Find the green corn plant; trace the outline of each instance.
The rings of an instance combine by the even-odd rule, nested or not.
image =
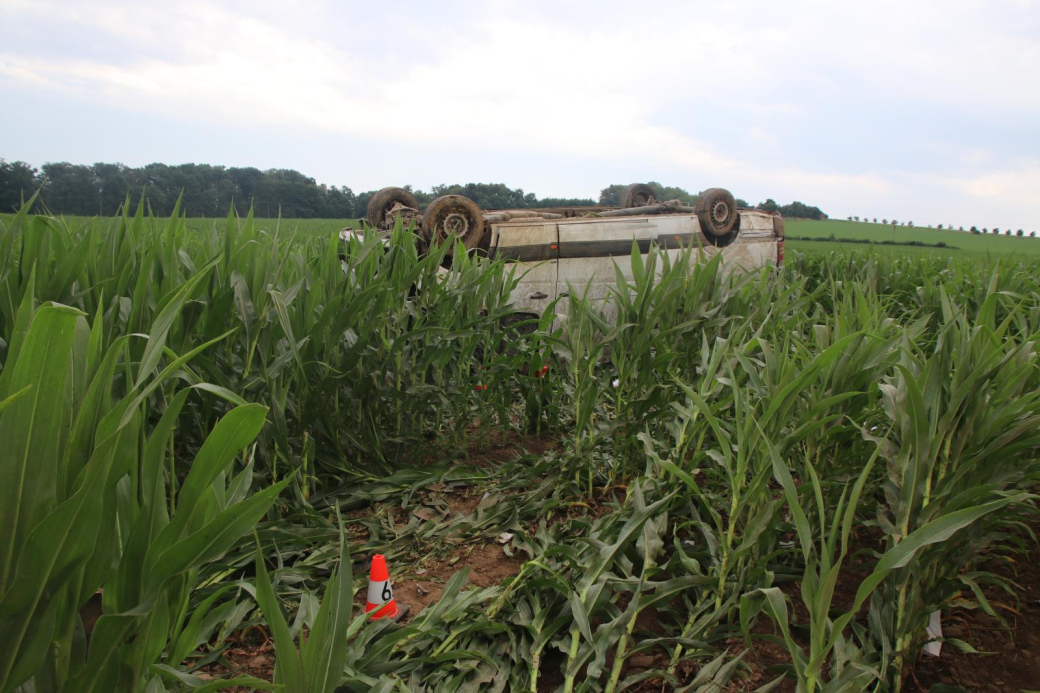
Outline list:
[[[772,468],[764,464],[763,447],[768,439],[764,431],[788,431],[788,422],[796,416],[806,388],[839,358],[858,335],[848,335],[804,363],[800,370],[790,369],[768,397],[754,402],[753,395],[761,389],[752,381],[742,387],[737,372],[731,371],[726,380],[731,386],[722,388],[710,368],[704,368],[704,395],[680,382],[687,403],[672,405],[678,415],[669,428],[672,443],[668,460],[661,457],[651,436],[642,434],[650,468],[687,486],[697,502],[690,525],[702,536],[710,573],[714,578],[712,617],[720,621],[736,606],[736,601],[746,586],[764,578],[764,564],[776,546],[778,535],[774,521],[779,505],[768,489]],[[796,430],[798,437],[806,437],[829,420],[820,414],[845,397],[826,399],[806,413],[806,424]],[[689,637],[695,628],[710,627],[713,621],[703,619],[701,607],[692,607],[682,636]],[[717,343],[713,362],[719,369],[726,364],[722,343]],[[747,370],[753,366],[738,351],[733,361]],[[726,408],[732,410],[732,421],[727,421],[715,413]],[[673,654],[672,669],[676,666],[681,647]],[[753,343],[765,348],[765,342],[754,339]]]
[[[614,375],[610,397],[619,445],[620,464],[624,464],[623,477],[642,470],[642,447],[635,436],[645,429],[656,430],[656,421],[670,413],[668,403],[674,399],[673,380],[683,370],[679,363],[685,351],[684,344],[703,327],[709,307],[718,297],[704,292],[705,278],[712,277],[718,266],[718,260],[691,268],[694,250],[691,246],[680,250],[674,258],[668,250],[652,247],[644,260],[637,244],[633,244],[629,262],[633,279],[631,284],[619,266],[615,264],[616,282],[610,288],[610,299],[616,309],[616,330],[609,346],[610,365]],[[690,292],[696,292],[703,302],[699,308],[686,313]]]
[[[644,526],[657,512],[668,504],[670,497],[666,496],[652,503],[636,505],[621,526],[616,528],[616,534],[605,541],[590,537],[595,553],[589,555],[592,559],[580,576],[572,589],[568,589],[567,601],[573,622],[569,634],[570,643],[566,651],[567,661],[564,667],[564,692],[573,691],[579,670],[597,650],[604,653],[606,649],[602,644],[599,649],[591,630],[590,615],[596,613],[611,594],[608,572],[621,551],[637,541]],[[644,554],[653,552],[652,547],[645,547]]]
[[[142,203],[134,211],[128,202],[109,228],[97,220],[75,224],[20,214],[3,231],[3,245],[11,248],[0,269],[0,289],[7,300],[0,332],[8,333],[32,264],[39,265],[38,298],[65,301],[89,314],[104,316],[103,346],[124,333],[146,332],[156,316],[159,299],[215,261],[207,279],[189,296],[168,334],[168,345],[181,354],[232,330],[234,335],[192,361],[201,379],[271,409],[272,425],[261,432],[256,464],[259,479],[275,479],[271,471],[295,469],[303,456],[314,464],[292,483],[301,499],[327,482],[336,485],[346,477],[363,478],[387,471],[427,438],[457,448],[467,440],[470,421],[480,421],[485,440],[493,427],[513,427],[511,398],[520,369],[493,357],[492,372],[477,375],[477,347],[500,339],[502,321],[512,313],[507,303],[513,275],[498,261],[460,259],[445,271],[448,246],[437,246],[420,256],[413,231],[402,226],[393,232],[388,251],[375,235],[342,243],[335,234],[308,234],[283,224],[230,215],[223,223],[193,229],[179,211],[165,222],[148,217]],[[211,427],[227,407],[216,400],[211,407],[193,411],[202,430]],[[480,377],[495,381],[494,394],[478,400],[469,395]],[[323,453],[311,458],[309,445]]]
[[[2,504],[8,534],[2,566],[3,657],[0,661],[0,690],[11,690],[32,677],[38,690],[108,690],[117,685],[139,685],[168,640],[172,597],[190,591],[190,572],[225,549],[264,514],[282,487],[278,486],[229,505],[221,475],[238,450],[254,438],[264,420],[263,409],[255,406],[233,411],[209,437],[185,483],[179,515],[171,521],[166,517],[166,495],[161,481],[167,438],[190,388],[179,395],[151,438],[152,445],[140,445],[143,402],[169,377],[206,346],[172,360],[157,376],[147,377],[160,362],[167,321],[158,319],[139,363],[136,384],[115,404],[108,391],[128,341],[124,337],[102,352],[100,319],[90,328],[80,311],[56,304],[35,308],[30,280],[0,383],[4,410],[0,415],[0,429],[11,443],[0,463],[7,497]],[[105,608],[86,649],[77,633],[77,611],[100,586]],[[179,287],[159,315],[176,314],[193,285]]]
[[[755,573],[763,571],[762,560],[776,540],[768,532],[779,503],[771,498],[768,490],[769,470],[760,463],[759,444],[753,411],[744,394],[734,387],[729,403],[735,415],[731,424],[717,417],[704,398],[687,386],[680,384],[687,398],[686,407],[677,406],[678,420],[671,430],[678,445],[667,460],[661,457],[653,440],[641,433],[648,459],[648,466],[667,479],[680,483],[691,493],[694,504],[690,520],[685,524],[700,536],[706,571],[701,573],[699,563],[693,573],[707,576],[709,585],[704,594],[698,595],[698,604],[691,608],[680,638],[701,637],[736,606],[736,600],[747,582],[757,580]],[[674,672],[683,651],[681,644],[673,651],[669,671]],[[707,620],[703,618],[706,609],[710,616]]]
[[[571,401],[572,440],[577,458],[584,463],[584,469],[577,467],[575,480],[588,494],[592,494],[597,472],[593,451],[602,436],[602,420],[596,415],[606,386],[602,381],[602,374],[599,365],[607,346],[618,330],[611,327],[599,307],[589,298],[590,282],[579,295],[573,287],[568,286],[567,316],[559,338],[553,344],[553,349],[563,362],[568,376],[566,396]],[[584,471],[584,482],[579,481]]]
[[[865,690],[878,676],[877,670],[863,663],[864,656],[844,636],[842,628],[856,612],[856,608],[839,618],[837,626],[831,615],[835,586],[842,577],[841,569],[849,549],[849,538],[856,516],[858,505],[877,458],[877,451],[864,466],[851,490],[846,485],[831,513],[824,499],[823,485],[810,462],[803,467],[808,473],[809,483],[802,486],[810,488],[816,508],[815,515],[806,512],[788,467],[775,447],[769,444],[774,477],[781,486],[798,534],[800,554],[805,565],[801,583],[801,597],[809,615],[809,644],[806,652],[797,644],[791,635],[785,596],[777,587],[760,588],[742,596],[740,610],[741,627],[745,634],[749,633],[751,619],[763,608],[783,634],[782,643],[791,653],[798,693],[853,691]],[[830,661],[830,674],[825,675],[824,667]],[[817,519],[816,528],[810,525],[813,516]],[[864,599],[858,599],[857,609]]]
[[[665,547],[665,537],[669,524],[669,516],[666,510],[643,523],[636,545],[637,552],[642,559],[629,604],[615,621],[598,630],[597,656],[604,657],[607,646],[613,647],[613,662],[604,689],[608,693],[627,688],[650,674],[631,675],[624,680],[620,679],[627,657],[663,643],[660,638],[639,643],[635,636],[636,623],[641,613],[667,604],[683,593],[702,588],[710,583],[710,577],[694,574],[658,581],[653,579],[665,571],[661,560]],[[722,667],[703,682],[721,686],[727,683],[734,665]],[[695,654],[703,655],[711,651],[705,643],[686,639],[680,644]],[[636,484],[632,496],[632,510],[639,512],[646,507],[642,487]],[[671,678],[670,672],[654,672],[666,680]]]
[[[843,493],[831,520],[818,523],[819,544],[813,539],[814,533],[787,465],[773,447],[771,453],[775,476],[782,486],[793,520],[806,566],[802,584],[802,598],[809,613],[810,646],[808,654],[792,639],[784,594],[776,587],[756,590],[742,598],[741,621],[744,632],[748,634],[750,620],[763,609],[780,628],[784,643],[791,653],[799,691],[861,691],[877,678],[883,684],[888,663],[883,649],[877,668],[862,664],[860,653],[845,639],[844,632],[869,597],[877,597],[879,585],[918,563],[921,555],[944,546],[990,514],[1021,500],[1010,496],[947,513],[920,526],[882,555],[869,575],[860,583],[851,607],[832,621],[830,610],[833,593],[848,546],[848,540],[856,515],[856,507],[870,473],[874,458],[865,467],[848,497]],[[810,472],[810,487],[821,519],[825,517],[821,480]],[[829,656],[832,660],[832,677],[825,681],[821,669]],[[889,651],[888,656],[895,656],[898,667],[899,653]]]
[[[295,646],[287,623],[279,605],[266,568],[264,558],[258,547],[255,558],[257,599],[271,633],[275,648],[276,660],[274,683],[284,685],[286,689],[303,693],[330,693],[338,688],[342,679],[347,657],[347,642],[366,624],[367,614],[363,613],[351,621],[353,585],[349,551],[341,523],[339,562],[329,580],[324,598],[307,636],[300,635],[300,648]]]
[[[984,510],[967,531],[959,533],[955,540],[923,550],[907,568],[891,574],[876,599],[880,630],[874,632],[882,646],[893,653],[892,667],[884,675],[895,691],[901,688],[904,671],[913,662],[923,642],[927,615],[951,602],[966,587],[980,597],[976,583],[960,573],[986,549],[999,543],[1010,509],[1029,507],[1037,477],[1035,454],[1040,445],[1035,342],[1032,335],[1016,337],[1009,333],[1012,316],[996,323],[997,294],[991,293],[981,306],[973,323],[945,297],[943,301],[944,323],[938,333],[934,353],[917,355],[909,344],[891,382],[880,388],[885,413],[891,422],[892,434],[880,440],[888,468],[877,518],[890,547],[899,547],[922,527],[962,513]],[[982,597],[981,607],[992,611]]]

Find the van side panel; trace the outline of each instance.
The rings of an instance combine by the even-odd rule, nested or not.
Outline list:
[[[499,257],[516,264],[514,270],[519,281],[511,296],[512,300],[518,311],[540,315],[557,297],[558,255],[558,229],[555,223],[532,224],[531,223],[496,225],[492,227],[491,245],[495,257]]]
[[[584,295],[587,287],[587,297],[602,310],[609,319],[616,317],[616,308],[608,299],[612,287],[616,284],[619,270],[626,281],[633,281],[630,258],[634,241],[644,255],[652,243],[659,243],[660,230],[658,220],[641,217],[634,218],[584,219],[561,222],[559,226],[560,231],[559,291],[563,293],[573,291]]]
[[[740,218],[740,231],[735,241],[722,249],[724,274],[736,271],[753,271],[766,266],[777,265],[777,242],[771,215],[753,212],[742,212]]]
[[[523,276],[511,299],[519,311],[539,314],[558,296],[572,291],[586,293],[588,298],[598,303],[608,319],[616,318],[616,309],[608,299],[620,273],[625,281],[633,281],[630,258],[634,241],[644,256],[652,245],[665,248],[673,261],[679,261],[683,248],[694,247],[689,260],[694,263],[706,262],[717,254],[723,255],[722,272],[751,271],[777,263],[778,244],[771,215],[760,212],[742,211],[739,232],[732,242],[720,248],[711,245],[701,232],[696,216],[683,214],[640,217],[586,218],[567,219],[552,223],[510,222],[493,225],[491,242],[496,256],[518,263],[517,273]],[[555,312],[566,320],[567,303],[562,301]],[[660,265],[655,269],[658,276],[662,269]]]

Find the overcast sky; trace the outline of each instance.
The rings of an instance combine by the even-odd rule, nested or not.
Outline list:
[[[836,218],[855,215],[944,224],[1040,229],[1040,3],[1032,1],[758,2],[353,2],[222,1],[154,2],[0,0],[0,158],[30,162],[204,163],[298,170],[322,182],[359,191],[406,183],[424,189],[441,182],[500,182],[541,195],[594,197],[608,184],[655,180],[694,191],[720,186],[747,200],[808,201]]]

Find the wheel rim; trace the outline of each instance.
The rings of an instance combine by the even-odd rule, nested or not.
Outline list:
[[[730,209],[728,204],[724,201],[716,201],[712,207],[711,214],[712,220],[716,225],[720,226],[724,225],[729,215]]]
[[[441,234],[445,239],[453,235],[459,238],[465,238],[469,228],[469,220],[466,215],[457,212],[453,212],[446,215],[440,225]]]

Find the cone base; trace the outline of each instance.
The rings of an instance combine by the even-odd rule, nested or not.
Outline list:
[[[376,605],[368,605],[365,610],[369,612],[369,620],[377,620],[388,619],[397,622],[406,617],[410,611],[410,607],[406,604],[400,603],[395,601],[393,605],[389,604],[380,609],[376,609]]]

